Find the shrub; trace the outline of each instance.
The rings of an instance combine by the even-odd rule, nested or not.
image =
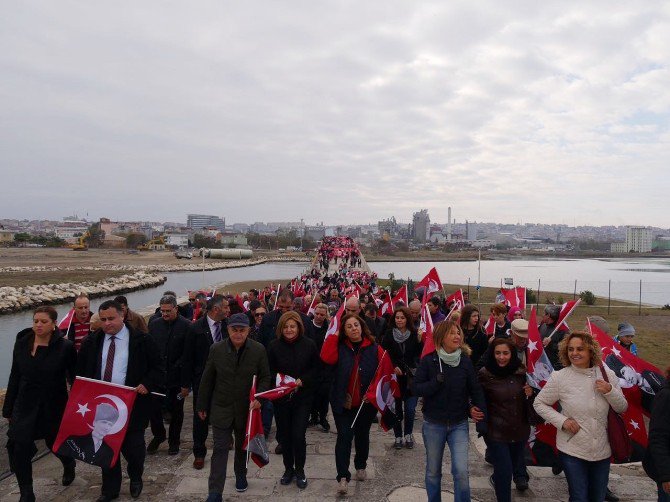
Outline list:
[[[587,290],[579,293],[579,296],[582,301],[583,302],[587,305],[594,305],[596,302],[596,297],[591,291]]]

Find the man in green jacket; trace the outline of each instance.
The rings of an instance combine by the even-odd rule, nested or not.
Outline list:
[[[249,410],[259,408],[260,404],[258,400],[248,401],[254,375],[257,377],[256,386],[258,392],[269,390],[271,382],[267,356],[263,345],[248,338],[249,330],[249,319],[245,314],[239,313],[230,317],[227,324],[228,338],[211,346],[209,354],[201,380],[198,394],[197,409],[201,419],[209,418],[213,433],[213,450],[210,469],[208,502],[221,502],[225,483],[228,455],[234,431],[235,437],[235,451],[234,468],[236,479],[236,490],[243,493],[247,488],[245,454],[242,447],[245,437],[246,422]]]

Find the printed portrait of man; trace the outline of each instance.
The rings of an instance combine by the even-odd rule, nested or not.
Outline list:
[[[119,417],[119,412],[115,407],[107,403],[101,403],[96,407],[95,416],[93,420],[91,433],[81,436],[70,436],[64,441],[58,450],[58,454],[63,454],[88,463],[103,467],[110,467],[114,457],[114,453],[111,447],[104,442],[104,437],[111,431]]]

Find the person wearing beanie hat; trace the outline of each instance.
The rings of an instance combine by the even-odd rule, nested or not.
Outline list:
[[[617,335],[614,338],[621,346],[633,354],[637,356],[637,348],[635,343],[633,343],[633,339],[635,335],[635,330],[631,323],[623,322],[618,325]]]

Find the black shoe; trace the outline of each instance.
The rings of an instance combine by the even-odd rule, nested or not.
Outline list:
[[[619,497],[614,494],[614,493],[610,491],[609,487],[607,487],[606,491],[605,500],[608,502],[617,502],[619,501]]]
[[[176,455],[179,453],[180,449],[179,445],[178,444],[176,445],[169,445],[168,454],[171,455]]]
[[[491,487],[495,489],[494,475],[492,473],[489,478],[489,483]]]
[[[558,475],[563,471],[563,467],[560,465],[553,465],[551,469],[552,469],[552,471],[553,475],[557,476]]]
[[[118,498],[118,494],[116,495],[111,495],[101,494],[96,501],[97,502],[110,502]]]
[[[165,442],[165,438],[160,439],[155,437],[150,441],[148,445],[146,450],[148,454],[155,454],[157,451],[161,443]]]
[[[326,419],[325,419],[320,422],[321,427],[323,432],[329,432],[330,430],[330,425]]]
[[[140,495],[142,491],[143,487],[143,482],[141,479],[137,481],[130,481],[130,494],[132,498],[138,498]]]
[[[36,502],[36,498],[34,494],[32,484],[20,486],[20,497],[19,502]]]
[[[524,478],[520,478],[517,480],[515,480],[516,489],[521,492],[522,492],[526,491],[529,487],[528,482],[528,480]]]
[[[64,465],[64,470],[62,478],[62,485],[67,486],[71,485],[75,478],[75,467],[76,463],[74,462],[65,466]]]
[[[282,454],[282,448],[281,443],[278,443],[275,449],[275,454]]]
[[[236,477],[236,479],[235,488],[237,492],[245,492],[248,488],[248,483],[245,475],[244,477],[240,476],[242,477]]]
[[[318,418],[316,415],[312,415],[310,418],[308,425],[311,426],[316,426],[319,422]]]
[[[297,470],[295,474],[296,478],[296,484],[298,488],[302,490],[306,488],[308,483],[307,482],[304,470]]]
[[[292,469],[286,469],[283,475],[280,479],[281,486],[282,485],[289,485],[293,480],[295,476],[295,471]]]

